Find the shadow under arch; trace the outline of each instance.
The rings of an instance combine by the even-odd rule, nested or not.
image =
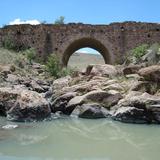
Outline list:
[[[63,54],[62,61],[62,63],[61,61],[63,67],[67,67],[70,56],[76,51],[82,48],[86,48],[87,47],[97,50],[103,57],[106,64],[108,64],[112,63],[111,61],[111,57],[108,50],[100,41],[93,38],[82,38],[77,40],[76,40],[71,43],[64,52]]]

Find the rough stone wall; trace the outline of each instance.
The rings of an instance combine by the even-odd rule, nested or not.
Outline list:
[[[49,25],[43,24],[34,26],[32,25],[19,25],[7,26],[0,29],[0,47],[7,37],[8,38],[13,41],[16,46],[20,48],[25,47],[25,48],[34,47],[37,51],[37,56],[41,57],[46,59],[49,54],[54,53],[58,55],[61,61],[62,65],[66,65],[69,58],[72,53],[71,52],[75,51],[83,47],[91,47],[100,51],[104,58],[107,63],[123,62],[125,56],[127,52],[138,45],[146,43],[151,44],[156,42],[160,43],[160,24],[150,23],[125,22],[123,23],[113,23],[109,25],[96,25],[82,24],[80,23],[76,24],[72,23],[64,25]]]

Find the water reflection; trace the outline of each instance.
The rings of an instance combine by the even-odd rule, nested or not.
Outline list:
[[[2,129],[2,125],[3,126],[11,122],[1,121],[0,128],[0,153],[1,151],[0,159],[4,159],[9,156],[11,160],[15,160],[19,157],[24,160],[28,160],[28,154],[30,159],[37,160],[45,159],[48,160],[52,159],[61,160],[86,160],[95,160],[129,160],[156,160],[158,159],[160,144],[160,129],[158,125],[137,125],[125,124],[104,119],[96,120],[89,120],[73,118],[66,118],[61,119],[56,119],[51,121],[34,123],[14,123],[11,125],[18,125],[18,128],[9,129]]]

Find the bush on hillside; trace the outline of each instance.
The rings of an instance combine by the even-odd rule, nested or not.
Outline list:
[[[49,73],[56,78],[58,78],[73,74],[74,71],[72,69],[64,68],[61,67],[58,57],[54,54],[50,55],[46,64],[46,68]]]
[[[2,43],[2,47],[9,50],[14,50],[15,48],[15,46],[12,40],[7,36],[7,38],[6,36]]]
[[[149,47],[149,45],[147,44],[143,44],[137,47],[132,50],[131,51],[132,56],[133,56],[137,59],[138,59],[145,55],[147,50]]]
[[[32,48],[25,50],[24,53],[26,56],[29,62],[29,64],[32,64],[33,60],[35,60],[36,56],[36,52],[34,48]]]

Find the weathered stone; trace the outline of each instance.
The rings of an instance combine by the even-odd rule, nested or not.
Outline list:
[[[138,73],[141,77],[142,75],[146,81],[149,81],[160,82],[160,65],[153,65],[155,66],[151,66],[144,68],[140,69]]]
[[[96,65],[92,64],[94,65],[89,65],[86,70],[86,75],[102,76],[109,77],[113,77],[117,75],[118,73],[115,66],[104,64],[106,65]]]
[[[159,114],[159,110],[157,109],[158,112],[154,112],[154,106],[153,108],[150,106],[160,104],[160,97],[158,96],[151,95],[147,93],[135,92],[131,92],[130,94],[126,95],[126,97],[118,102],[118,105],[117,105],[112,108],[113,118],[113,119],[118,120],[123,122],[136,123],[154,123],[155,121],[158,122]],[[157,118],[156,116],[157,114]]]
[[[70,82],[71,82],[72,78],[69,76],[65,76],[67,77],[60,78],[54,81],[53,84],[53,89],[56,90],[60,90],[64,87],[68,87]]]
[[[41,93],[45,91],[36,81],[32,80],[30,84],[30,85],[34,92],[35,91],[39,93]]]
[[[65,111],[66,105],[68,104],[69,100],[70,100],[76,96],[78,94],[75,92],[70,92],[68,93],[67,93],[63,95],[62,95],[54,100],[55,101],[51,102],[51,109],[53,113],[58,112],[56,111],[60,111],[64,113]]]
[[[76,106],[89,103],[98,103],[105,107],[106,108],[110,109],[113,106],[118,103],[118,102],[122,97],[120,93],[118,93],[112,94],[105,91],[99,90],[95,90],[97,91],[93,91],[89,92],[86,94],[82,96],[77,96],[71,99],[68,103],[65,110],[66,110],[66,113],[69,114],[73,111]]]
[[[124,67],[123,72],[124,75],[132,74],[136,74],[142,67],[141,65],[131,65]]]
[[[151,123],[152,120],[150,118],[149,112],[148,114],[144,109],[141,109],[133,107],[122,107],[120,108],[113,114],[112,118],[115,120],[128,123]]]
[[[124,89],[120,84],[116,83],[114,84],[112,84],[107,86],[103,88],[105,91],[112,90],[123,91]]]
[[[17,75],[9,74],[8,74],[5,80],[8,82],[13,83],[19,83],[19,77]]]
[[[152,116],[152,122],[159,123],[160,123],[160,102],[156,104],[148,105],[146,106],[148,111],[151,112]]]
[[[49,104],[42,96],[43,95],[38,94],[37,92],[24,90],[24,91],[21,92],[17,98],[17,100],[15,104],[11,107],[9,111],[7,111],[7,117],[9,120],[16,121],[29,121],[42,120],[47,117],[50,116],[51,112],[51,110]]]
[[[67,87],[64,87],[60,90],[56,90],[57,94],[64,94],[68,92],[77,92],[81,95],[82,95],[91,91],[101,89],[104,84],[105,86],[106,80],[107,79],[100,79],[96,80],[98,79],[93,80],[91,79],[90,81],[84,80],[86,81],[83,81],[78,84]]]
[[[17,97],[19,94],[20,90],[15,89],[11,88],[0,88],[0,115],[5,116],[6,116],[6,111],[8,111],[15,103],[17,99]]]
[[[130,22],[125,22],[123,23],[112,23],[108,25],[92,25],[79,23],[77,24],[74,23],[58,25],[27,25],[29,24],[23,25],[11,25],[0,29],[1,34],[0,39],[0,44],[3,44],[5,37],[8,36],[12,42],[14,42],[15,47],[19,48],[19,46],[25,47],[27,48],[31,46],[36,49],[37,53],[45,60],[47,60],[48,53],[54,53],[58,55],[63,66],[66,66],[72,51],[74,51],[84,46],[89,46],[96,49],[101,52],[103,56],[106,63],[110,64],[119,63],[123,63],[128,52],[135,47],[144,43],[150,44],[154,42],[160,42],[159,23],[152,23]],[[19,35],[21,35],[21,40],[19,40]],[[143,32],[141,31],[143,27]],[[123,40],[125,36],[125,41]]]
[[[139,81],[135,83],[134,83],[131,88],[130,90],[135,91],[139,91],[144,93],[145,92],[149,93],[150,94],[155,94],[156,93],[158,88],[158,84],[156,83],[151,82],[147,81]]]
[[[84,104],[80,106],[77,106],[73,111],[71,115],[72,116],[76,116],[81,118],[94,119],[101,118],[105,118],[110,116],[109,111],[101,106],[101,105],[94,103],[90,103],[88,104]]]

